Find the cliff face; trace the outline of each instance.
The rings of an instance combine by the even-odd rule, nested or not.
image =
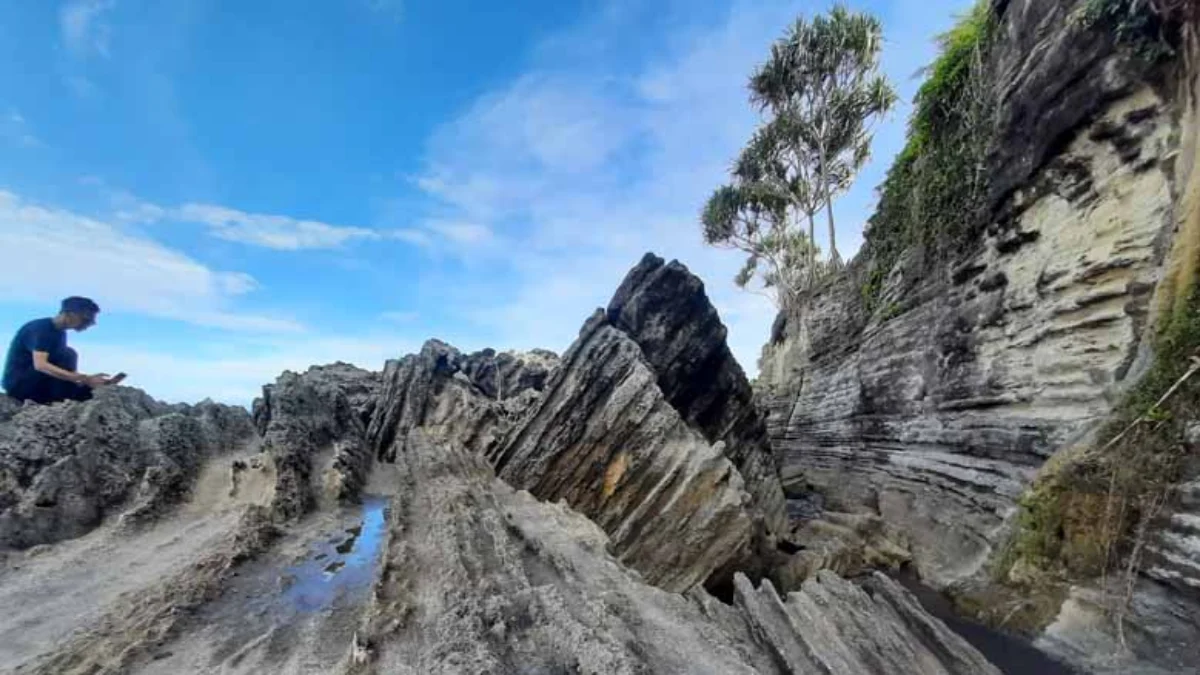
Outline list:
[[[868,307],[863,298],[868,268],[874,264],[870,242],[857,260],[782,316],[763,355],[759,388],[786,491],[818,491],[830,509],[876,512],[910,544],[915,565],[925,580],[940,588],[983,574],[1009,537],[1020,498],[1047,460],[1062,449],[1089,444],[1129,388],[1151,366],[1156,319],[1186,291],[1196,259],[1195,192],[1195,82],[1179,73],[1195,72],[1196,52],[1183,50],[1167,74],[1151,73],[1103,30],[1089,29],[1073,18],[1080,2],[993,2],[999,26],[987,73],[998,84],[995,146],[987,160],[989,176],[984,222],[968,251],[933,265],[917,250],[907,250],[885,274],[878,302]],[[1161,538],[1173,582],[1196,587],[1200,550],[1188,499]]]
[[[1024,201],[1010,223],[990,228],[978,253],[959,264],[949,279],[923,280],[912,288],[887,291],[907,298],[910,308],[892,319],[876,315],[861,324],[848,315],[859,301],[857,279],[846,274],[798,309],[781,344],[770,345],[764,367],[770,432],[781,455],[784,478],[803,475],[836,504],[873,504],[893,521],[907,523],[922,572],[945,583],[973,572],[985,558],[1022,488],[1052,452],[1082,435],[1109,412],[1123,382],[1133,376],[1173,214],[1171,182],[1163,157],[1176,126],[1167,108],[1148,86],[1112,104],[1036,177],[1038,182],[1012,199]]]

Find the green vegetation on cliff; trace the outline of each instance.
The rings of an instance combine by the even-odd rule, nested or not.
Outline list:
[[[1175,54],[1178,44],[1178,34],[1175,28],[1176,21],[1191,0],[1087,0],[1082,7],[1079,18],[1087,26],[1101,28],[1112,32],[1118,44],[1125,45],[1146,61],[1155,62],[1169,58]]]
[[[1200,292],[1193,284],[1188,303],[1164,317],[1154,342],[1154,362],[1097,436],[1095,443],[1062,451],[1048,462],[1021,501],[1015,534],[994,569],[997,580],[1010,585],[1038,587],[1081,580],[1111,578],[1118,583],[1101,585],[1120,590],[1109,608],[1120,617],[1144,558],[1145,548],[1156,524],[1172,501],[1188,455],[1188,426],[1200,418],[1200,376],[1193,377],[1200,368]],[[1042,616],[1042,623],[1053,617]]]
[[[960,251],[979,218],[986,185],[985,158],[993,134],[989,113],[991,97],[984,66],[994,30],[995,21],[988,0],[981,0],[949,31],[939,36],[940,56],[926,70],[927,78],[916,95],[906,144],[893,163],[880,190],[879,203],[865,233],[866,249],[871,260],[862,296],[869,310],[874,310],[884,280],[901,253],[914,246],[922,247],[930,264]]]

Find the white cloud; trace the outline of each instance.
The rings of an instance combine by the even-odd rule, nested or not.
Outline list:
[[[485,225],[470,222],[452,221],[441,221],[435,220],[425,224],[426,229],[443,237],[451,243],[467,246],[476,245],[490,241],[493,236],[491,229]]]
[[[35,205],[10,192],[0,191],[0,250],[6,251],[5,285],[0,286],[0,299],[42,302],[54,302],[66,296],[84,293],[97,299],[103,307],[237,331],[290,332],[302,330],[302,326],[289,319],[238,313],[229,309],[233,299],[256,288],[254,280],[244,273],[215,271],[181,253],[111,225],[64,210]]]
[[[103,20],[104,15],[116,6],[115,0],[70,0],[61,7],[59,15],[60,29],[64,43],[73,54],[84,56],[93,52],[107,58],[110,54],[111,26]]]
[[[110,186],[101,177],[85,176],[79,179],[80,184],[93,188],[109,202],[114,219],[123,223],[142,224],[165,222],[202,224],[211,236],[238,243],[283,251],[343,248],[351,243],[365,241],[399,241],[428,249],[440,248],[451,249],[485,244],[493,240],[493,233],[486,225],[460,220],[428,220],[417,227],[384,229],[337,225],[284,215],[252,213],[220,205],[191,203],[169,208],[142,200],[128,191]]]
[[[253,214],[221,206],[205,204],[187,204],[164,215],[181,221],[205,224],[214,236],[231,241],[281,250],[292,250],[339,247],[352,240],[377,239],[380,235],[375,230],[359,227],[336,226],[317,221],[296,219],[288,216],[264,214]]]
[[[37,148],[44,147],[44,143],[31,131],[28,123],[22,114],[14,108],[10,108],[8,112],[0,115],[0,139],[21,148]]]
[[[386,236],[390,238],[409,243],[417,246],[428,247],[433,245],[433,239],[429,233],[416,229],[407,228],[405,229],[397,229],[386,232]]]
[[[722,19],[698,26],[683,2],[661,24],[676,27],[654,41],[661,47],[639,61],[624,48],[623,36],[645,26],[636,12],[604,11],[592,24],[566,31],[570,39],[550,38],[535,55],[533,68],[483,96],[429,139],[426,169],[415,184],[442,203],[435,216],[443,220],[476,223],[497,232],[517,286],[497,304],[485,281],[466,291],[461,311],[480,325],[494,329],[502,346],[565,348],[591,308],[605,303],[625,273],[647,249],[682,261],[701,276],[730,331],[730,346],[752,377],[775,312],[766,299],[736,289],[731,280],[742,262],[741,255],[704,246],[697,222],[699,210],[710,191],[726,179],[729,164],[759,120],[747,100],[746,79],[784,27],[806,7],[792,1],[755,2],[735,1]],[[888,40],[882,60],[907,93],[913,88],[911,73],[932,54],[928,42],[968,0],[894,0],[882,9]],[[881,131],[874,165],[838,209],[840,253],[849,258],[861,243],[861,229],[873,202],[872,193],[903,138],[903,110]]]

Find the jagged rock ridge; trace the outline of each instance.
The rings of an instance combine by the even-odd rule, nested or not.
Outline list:
[[[340,364],[281,375],[254,407],[262,447],[209,457],[171,439],[169,417],[149,417],[156,453],[183,450],[197,471],[182,475],[178,509],[154,511],[133,531],[103,525],[87,536],[11,557],[0,599],[18,607],[12,626],[0,620],[0,636],[16,647],[0,663],[21,673],[330,672],[600,672],[891,673],[992,673],[995,668],[888,579],[878,576],[857,585],[824,571],[796,581],[794,592],[781,596],[769,581],[753,582],[738,567],[755,562],[754,537],[767,537],[768,502],[749,492],[736,463],[752,467],[757,446],[751,408],[730,414],[730,427],[710,438],[664,394],[662,376],[634,334],[647,341],[647,324],[612,325],[617,312],[598,311],[559,365],[545,352],[509,361],[489,352],[466,356],[437,341],[375,373]],[[716,601],[700,584],[720,567],[730,576],[732,606]],[[45,595],[64,592],[87,611],[65,616]],[[38,409],[37,415],[69,415],[76,403]],[[535,495],[497,479],[492,462],[515,483],[528,483]],[[740,371],[727,368],[724,382],[744,392]],[[109,402],[132,417],[138,398]],[[143,567],[140,576],[120,573],[131,558]],[[74,587],[61,576],[67,568],[83,575]],[[19,427],[26,410],[0,425]]]

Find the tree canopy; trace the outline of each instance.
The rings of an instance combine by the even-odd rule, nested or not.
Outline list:
[[[765,287],[773,289],[781,305],[820,269],[813,241],[816,215],[824,209],[830,238],[829,265],[839,265],[832,201],[847,190],[869,155],[871,137],[870,122],[890,109],[897,97],[885,77],[878,73],[882,31],[878,20],[869,14],[852,12],[839,4],[826,15],[797,19],[771,47],[769,57],[750,77],[751,102],[767,115],[767,120],[757,129],[733,165],[731,183],[715,190],[703,212],[702,221],[707,242],[739,248],[750,255],[737,281],[746,286],[759,268]]]

